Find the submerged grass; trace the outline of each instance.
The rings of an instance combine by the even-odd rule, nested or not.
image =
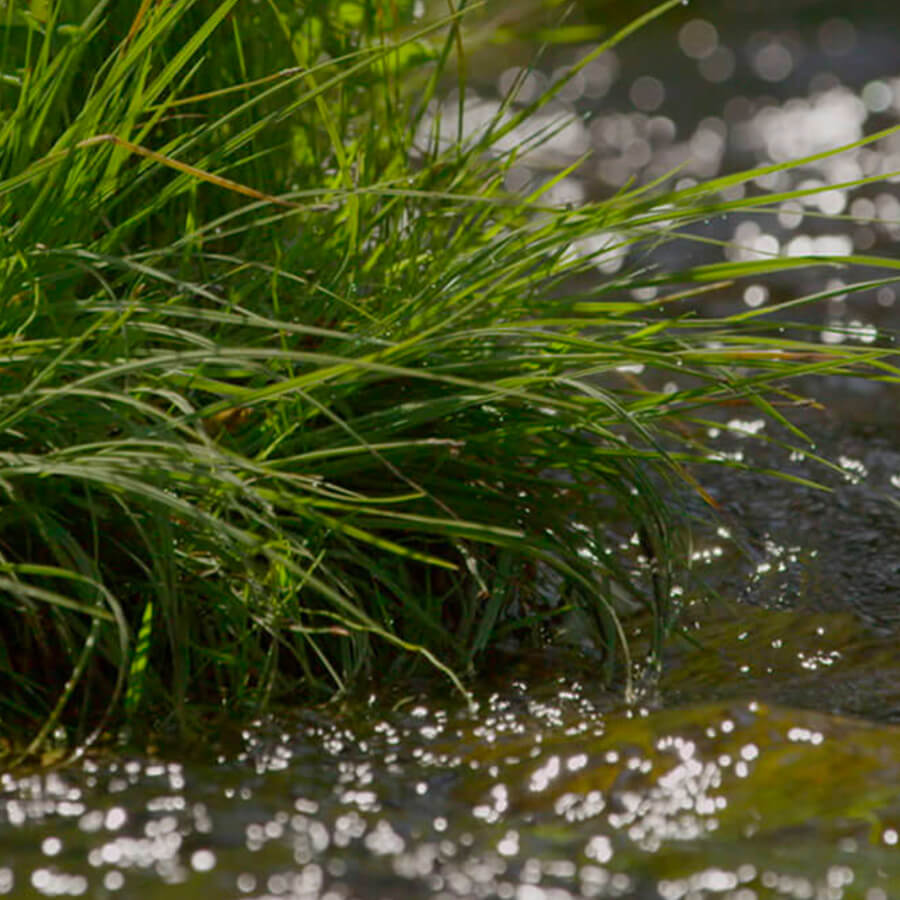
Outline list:
[[[887,350],[789,339],[747,313],[717,322],[667,314],[667,301],[702,292],[709,284],[778,271],[786,260],[707,267],[683,273],[597,271],[633,244],[668,238],[683,225],[733,207],[720,197],[736,176],[677,193],[655,184],[571,211],[548,207],[541,190],[516,198],[503,191],[503,176],[522,148],[500,153],[497,143],[548,103],[553,91],[514,116],[503,110],[489,126],[467,139],[433,113],[437,86],[459,44],[461,7],[440,22],[415,24],[410,3],[199,4],[184,0],[134,5],[73,1],[5,5],[0,48],[0,305],[0,490],[0,721],[13,746],[39,752],[54,737],[72,746],[115,724],[189,727],[193,710],[221,706],[249,716],[271,702],[328,696],[364,676],[395,678],[421,659],[458,684],[499,642],[536,642],[571,609],[582,610],[578,625],[602,652],[606,675],[631,672],[621,614],[634,606],[652,609],[657,649],[673,623],[666,582],[679,557],[665,480],[692,479],[687,464],[706,455],[689,419],[714,405],[738,399],[789,425],[769,391],[794,375],[828,370],[897,378]],[[617,555],[623,520],[638,535],[647,561],[646,575],[634,575]],[[654,373],[675,372],[686,386],[674,394],[655,389]],[[662,289],[653,305],[632,300],[629,289],[651,283]],[[644,365],[642,382],[622,368]]]

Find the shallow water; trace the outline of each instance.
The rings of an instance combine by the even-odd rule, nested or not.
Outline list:
[[[97,761],[63,773],[3,780],[1,890],[16,897],[74,895],[356,898],[447,897],[569,898],[573,897],[684,898],[892,898],[900,896],[900,727],[740,698],[700,701],[705,689],[739,660],[770,645],[768,625],[759,636],[716,644],[714,660],[681,660],[691,677],[677,676],[669,699],[681,695],[683,703],[661,703],[659,697],[627,709],[584,676],[555,675],[522,662],[484,694],[475,713],[460,704],[416,697],[387,714],[359,709],[341,714],[292,716],[258,724],[244,736],[243,746],[208,762],[127,760]],[[801,645],[810,656],[829,653],[828,625],[791,642],[792,621],[781,618],[787,657]]]
[[[65,771],[0,779],[0,894],[18,896],[394,898],[483,897],[547,900],[572,898],[894,900],[900,897],[900,439],[895,392],[866,385],[824,385],[835,414],[808,413],[804,426],[836,470],[750,437],[759,423],[725,418],[707,435],[724,458],[823,481],[830,492],[719,466],[697,475],[722,508],[717,518],[695,497],[682,498],[694,518],[693,572],[678,586],[686,637],[671,642],[660,679],[645,678],[635,704],[603,688],[592,657],[561,650],[521,657],[502,656],[477,690],[476,711],[435,684],[339,709],[282,713],[199,753],[160,750],[151,757],[95,757]],[[660,166],[682,161],[686,177],[702,177],[783,154],[786,133],[806,141],[852,138],[900,119],[900,86],[894,70],[899,44],[888,6],[879,19],[859,18],[849,3],[796,4],[794,21],[772,22],[771,4],[693,2],[674,28],[655,27],[602,64],[571,108],[593,107],[595,125],[556,148],[559,160],[593,139],[599,156],[590,176],[564,186],[575,199],[615,189],[623,177],[651,178]],[[737,255],[808,248],[824,237],[858,252],[889,252],[900,231],[900,203],[893,178],[878,186],[843,191],[768,219],[709,223],[738,245]],[[875,328],[897,327],[899,302],[881,288],[809,311],[832,340],[867,341]],[[828,179],[899,168],[896,144],[886,141],[849,159],[850,169],[815,167],[790,178]],[[712,313],[773,300],[768,290],[712,299]],[[701,262],[706,248],[686,243],[676,251]],[[808,287],[793,281],[770,290],[795,293]]]

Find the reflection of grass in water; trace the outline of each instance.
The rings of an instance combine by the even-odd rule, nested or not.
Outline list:
[[[777,260],[693,270],[681,276],[622,274],[597,282],[596,268],[613,249],[583,250],[595,233],[614,229],[622,246],[672,235],[680,224],[730,208],[717,198],[734,176],[680,194],[641,188],[575,211],[543,208],[540,195],[511,199],[500,187],[516,151],[492,157],[484,151],[547,104],[550,94],[472,141],[442,149],[437,132],[409,163],[423,111],[459,37],[456,19],[410,34],[409,3],[378,5],[375,17],[350,4],[286,10],[225,2],[206,17],[185,1],[141,5],[137,14],[83,2],[48,5],[44,19],[10,6],[4,31],[2,163],[4,346],[0,477],[7,500],[1,519],[3,718],[19,730],[38,729],[34,750],[59,727],[63,740],[83,739],[107,710],[137,726],[189,725],[193,706],[254,713],[269,702],[325,696],[364,674],[395,677],[423,657],[451,676],[486,658],[498,635],[524,643],[573,604],[589,611],[582,624],[606,650],[607,674],[626,651],[613,597],[653,606],[656,650],[668,625],[665,576],[678,554],[656,474],[690,478],[682,462],[703,451],[683,423],[696,408],[738,399],[784,421],[761,391],[790,374],[882,366],[882,351],[791,341],[745,316],[716,322],[666,316],[666,300],[788,264]],[[652,592],[632,580],[604,526],[614,508],[628,516],[659,569]],[[617,370],[633,365],[690,380],[681,392],[658,392]],[[663,292],[652,308],[627,293],[640,284]],[[427,75],[412,103],[402,83],[424,71]],[[686,452],[661,449],[673,435]]]

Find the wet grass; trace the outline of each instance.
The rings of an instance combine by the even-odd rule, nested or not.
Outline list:
[[[673,273],[619,270],[607,263],[636,245],[666,240],[694,221],[747,204],[722,200],[722,191],[761,172],[722,178],[679,193],[659,182],[572,211],[547,205],[544,185],[527,196],[509,196],[502,179],[524,149],[498,150],[499,142],[546,107],[561,82],[525,109],[505,109],[477,135],[451,141],[431,102],[462,46],[461,8],[438,22],[414,23],[411,4],[219,4],[212,10],[186,1],[115,5],[82,1],[4,10],[0,96],[0,245],[3,360],[0,366],[0,720],[13,745],[35,753],[54,739],[72,747],[113,726],[185,728],[211,707],[249,717],[273,702],[310,702],[369,678],[398,678],[419,665],[438,666],[458,687],[496,648],[539,643],[568,615],[610,676],[632,672],[621,616],[635,606],[652,609],[655,657],[673,622],[667,580],[682,557],[666,484],[691,478],[690,463],[707,455],[692,419],[724,403],[750,404],[792,432],[782,406],[797,402],[785,379],[825,371],[897,378],[884,346],[831,345],[775,330],[771,308],[712,322],[684,313],[684,303],[710,286],[800,265],[852,264],[855,260],[766,260]],[[646,567],[636,574],[617,554],[622,537],[633,532],[642,546]],[[653,303],[633,299],[632,288],[655,286]],[[660,386],[674,372],[683,388],[671,393]]]

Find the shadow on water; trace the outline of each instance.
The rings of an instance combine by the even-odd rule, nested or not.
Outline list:
[[[694,570],[678,590],[685,634],[671,643],[661,676],[632,707],[601,687],[592,660],[562,651],[535,658],[500,657],[479,690],[477,712],[427,689],[392,706],[364,703],[343,711],[285,713],[186,760],[171,750],[154,758],[98,758],[61,773],[1,777],[0,784],[0,896],[389,898],[424,897],[565,900],[572,897],[882,900],[900,898],[900,449],[896,396],[889,389],[826,384],[823,392],[834,413],[810,413],[803,423],[833,470],[765,438],[763,423],[735,418],[705,425],[721,460],[816,478],[830,491],[718,465],[698,476],[722,509],[716,520],[694,500]],[[895,4],[694,2],[597,63],[561,102],[560,112],[593,113],[555,141],[553,159],[532,157],[510,173],[511,187],[521,187],[591,146],[596,153],[590,167],[556,189],[560,203],[613,192],[630,178],[647,180],[678,165],[684,182],[845,142],[900,121]],[[888,180],[858,189],[833,188],[760,216],[709,223],[705,234],[727,239],[733,259],[773,253],[887,252],[900,235],[900,208],[893,171],[900,170],[900,139],[894,137],[757,187],[786,190],[807,179],[828,186],[881,172]],[[899,323],[894,288],[887,286],[820,306],[809,314],[826,340],[867,341]],[[711,314],[760,305],[809,286],[788,281],[709,299]],[[723,251],[685,240],[666,249],[683,266]],[[500,88],[487,80],[478,102],[496,105]],[[842,275],[814,270],[818,285]]]

